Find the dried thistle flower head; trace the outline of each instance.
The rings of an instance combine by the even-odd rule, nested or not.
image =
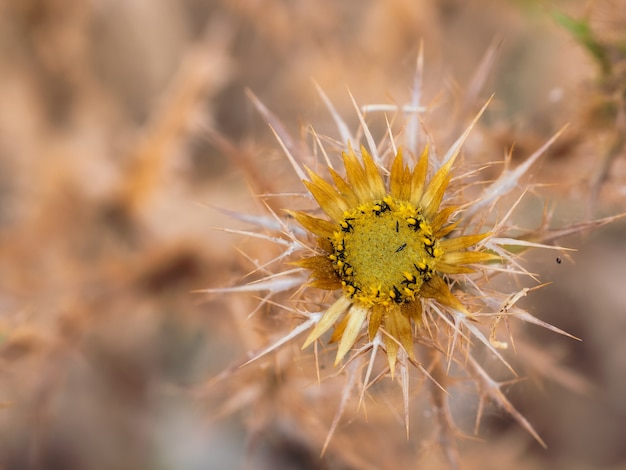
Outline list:
[[[285,207],[286,219],[273,212],[267,217],[239,216],[242,220],[281,234],[277,236],[251,231],[242,233],[271,242],[283,248],[282,254],[258,267],[264,270],[273,264],[282,268],[246,285],[208,290],[216,293],[266,291],[263,303],[269,306],[279,304],[302,319],[298,325],[244,363],[251,364],[308,331],[302,349],[307,349],[312,343],[336,344],[334,364],[348,375],[341,404],[326,440],[324,450],[345,408],[345,397],[359,395],[362,402],[366,389],[387,375],[400,380],[407,432],[409,417],[409,372],[412,368],[436,386],[430,388],[441,434],[455,435],[447,403],[448,372],[453,364],[475,383],[482,402],[488,399],[505,408],[540,444],[545,445],[528,421],[512,405],[501,391],[502,383],[492,379],[473,353],[478,346],[486,349],[516,375],[501,352],[508,344],[498,337],[498,326],[513,318],[567,334],[539,320],[515,304],[534,287],[512,292],[498,292],[490,280],[496,275],[531,276],[519,263],[518,254],[529,248],[566,249],[545,243],[557,238],[544,227],[536,231],[516,235],[507,225],[524,192],[519,181],[560,133],[554,136],[517,168],[503,170],[499,177],[484,186],[479,194],[468,191],[475,183],[475,172],[459,171],[459,157],[462,147],[484,111],[488,102],[443,156],[438,158],[429,141],[419,150],[419,95],[416,91],[411,105],[404,109],[408,116],[401,135],[390,130],[391,142],[376,145],[360,108],[355,105],[368,148],[351,146],[358,143],[323,93],[323,97],[338,125],[344,146],[340,160],[328,155],[317,135],[313,134],[326,162],[319,171],[313,171],[307,166],[319,165],[289,136],[275,116],[255,96],[251,97],[274,131],[293,168],[317,204],[310,212]],[[521,192],[501,217],[496,209],[501,198]],[[407,144],[399,148],[396,142],[404,135]],[[387,356],[383,366],[377,359],[381,355]]]

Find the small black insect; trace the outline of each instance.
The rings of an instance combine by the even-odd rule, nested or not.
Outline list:
[[[399,221],[396,221],[396,225],[395,228],[397,234],[399,231]]]
[[[557,264],[561,264],[562,263],[562,259],[559,257],[557,257],[556,260]]]
[[[407,243],[403,243],[402,245],[398,247],[395,251],[397,253],[403,250],[407,245]]]

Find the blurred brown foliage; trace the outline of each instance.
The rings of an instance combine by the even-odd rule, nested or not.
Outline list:
[[[266,341],[265,332],[246,328],[245,317],[254,307],[254,299],[209,298],[190,292],[204,287],[227,285],[251,268],[237,251],[255,252],[243,241],[211,228],[234,224],[212,206],[253,213],[256,207],[248,189],[257,194],[297,190],[279,148],[245,96],[248,87],[298,135],[302,122],[313,122],[319,134],[332,134],[332,126],[310,80],[314,77],[345,117],[357,122],[345,90],[346,84],[360,103],[376,103],[407,96],[421,40],[426,48],[426,93],[434,104],[445,98],[470,113],[476,103],[464,103],[465,90],[477,81],[484,82],[482,99],[495,92],[497,96],[484,121],[486,139],[468,145],[484,145],[489,161],[502,159],[507,148],[515,143],[514,157],[527,155],[568,121],[572,126],[533,175],[551,197],[556,221],[577,221],[625,211],[625,199],[626,3],[618,0],[553,2],[477,0],[305,1],[273,0],[163,0],[159,1],[5,0],[0,3],[0,403],[0,469],[42,469],[234,468],[246,461],[249,468],[360,468],[364,463],[342,455],[340,443],[320,460],[318,443],[307,442],[304,422],[279,420],[245,438],[245,411],[215,420],[216,405],[188,391]],[[511,396],[550,445],[547,451],[533,447],[523,432],[495,410],[485,422],[488,443],[467,442],[462,461],[469,468],[625,468],[626,397],[626,321],[624,225],[568,242],[581,250],[561,264],[544,254],[528,259],[536,272],[553,284],[528,300],[538,316],[584,339],[580,344],[540,331],[530,331],[540,345],[531,356],[520,359],[531,379],[533,366],[557,381],[533,380],[511,386]],[[589,22],[611,66],[603,69],[580,41],[552,19],[552,9]],[[389,468],[400,468],[404,443],[379,445]],[[386,437],[357,428],[352,437],[374,447]],[[490,49],[496,52],[484,74],[478,65]],[[542,208],[528,208],[530,221],[541,217]],[[445,142],[458,129],[437,129]],[[273,388],[271,370],[267,372],[261,387]],[[290,403],[295,415],[307,403]]]

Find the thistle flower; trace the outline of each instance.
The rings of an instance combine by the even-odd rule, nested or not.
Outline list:
[[[399,347],[414,360],[413,329],[421,329],[423,302],[433,301],[467,316],[471,314],[450,290],[446,277],[475,272],[468,265],[500,259],[495,254],[467,249],[486,239],[491,234],[483,233],[455,237],[451,236],[458,224],[449,220],[459,207],[453,206],[441,207],[450,177],[450,171],[458,154],[452,156],[426,184],[429,153],[425,148],[413,169],[404,165],[401,150],[394,158],[386,186],[382,172],[366,149],[361,147],[362,164],[352,149],[343,153],[346,180],[330,167],[334,187],[309,169],[310,180],[303,182],[330,220],[314,217],[304,212],[292,213],[298,222],[316,237],[321,254],[302,259],[295,264],[312,271],[310,286],[328,290],[341,290],[342,294],[326,311],[304,343],[304,348],[319,338],[343,316],[336,326],[331,341],[339,341],[335,365],[341,361],[360,336],[363,324],[367,322],[367,339],[372,342],[381,331],[390,369],[393,375]]]
[[[351,146],[358,143],[326,96],[319,90],[336,123],[344,144],[340,164],[328,155],[318,134],[312,133],[323,155],[328,176],[308,168],[318,163],[287,134],[279,120],[252,94],[252,100],[269,123],[299,178],[318,207],[305,211],[285,207],[286,219],[273,212],[267,217],[234,215],[242,220],[281,234],[276,236],[254,231],[237,231],[282,246],[282,254],[257,268],[265,270],[270,265],[292,266],[238,287],[211,289],[207,292],[267,292],[261,303],[270,305],[270,299],[284,293],[292,294],[280,304],[303,320],[274,343],[252,355],[244,364],[252,363],[308,331],[302,350],[317,342],[337,345],[334,364],[348,375],[344,397],[324,444],[325,449],[345,408],[345,398],[354,395],[353,386],[359,383],[361,402],[368,387],[388,374],[400,376],[407,433],[409,417],[409,369],[414,368],[434,383],[431,391],[441,434],[454,434],[445,392],[450,365],[454,364],[476,383],[482,402],[488,398],[507,410],[542,446],[544,442],[500,390],[503,384],[493,379],[471,352],[481,343],[515,375],[502,353],[508,342],[498,339],[498,325],[514,318],[567,335],[564,331],[541,321],[516,305],[517,301],[538,286],[505,293],[493,289],[490,278],[498,274],[533,277],[519,264],[518,253],[529,248],[567,249],[543,243],[554,239],[546,228],[513,236],[508,224],[525,190],[500,218],[494,209],[501,198],[521,188],[520,179],[559,135],[560,131],[517,168],[506,169],[477,195],[467,196],[476,172],[459,171],[460,151],[488,104],[488,101],[441,159],[437,156],[430,141],[419,151],[419,92],[417,86],[410,106],[395,108],[408,116],[403,127],[406,151],[396,145],[401,136],[389,128],[390,142],[376,145],[361,108],[354,104],[368,148]],[[384,353],[387,365],[374,373],[375,367],[382,367],[375,359]]]

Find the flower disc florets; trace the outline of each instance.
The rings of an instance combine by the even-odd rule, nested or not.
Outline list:
[[[437,263],[443,252],[439,247],[431,226],[418,209],[411,203],[387,196],[383,199],[366,203],[346,212],[331,240],[333,251],[329,256],[335,270],[341,279],[342,287],[345,294],[356,302],[364,306],[400,304],[414,301],[423,283],[431,279]]]

